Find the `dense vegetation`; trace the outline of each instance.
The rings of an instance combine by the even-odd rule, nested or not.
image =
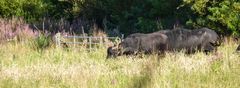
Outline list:
[[[119,30],[124,34],[128,34],[136,32],[151,32],[168,28],[181,27],[190,28],[209,27],[225,35],[240,35],[240,21],[239,17],[240,11],[240,2],[237,0],[0,0],[0,82],[0,88],[17,88],[21,87],[25,88],[40,87],[47,88],[51,87],[64,88],[80,88],[136,88],[171,88],[175,87],[186,88],[206,87],[215,88],[226,88],[224,87],[237,88],[240,86],[239,78],[240,68],[240,54],[235,52],[238,42],[232,39],[225,39],[221,46],[219,47],[217,52],[210,53],[207,55],[201,52],[196,53],[191,55],[187,55],[182,52],[169,52],[163,57],[155,55],[120,56],[115,59],[106,60],[106,45],[99,45],[97,49],[89,52],[86,44],[80,46],[56,47],[52,35],[55,32],[60,31],[62,35],[68,35],[70,30],[76,33],[87,33],[98,36],[109,36],[108,32]]]
[[[158,30],[169,28],[173,28],[174,26],[179,25],[189,28],[208,27],[218,31],[219,33],[223,33],[229,35],[233,34],[235,35],[239,35],[240,20],[240,2],[237,0],[221,0],[223,1],[215,0],[157,0],[99,0],[0,0],[0,16],[9,18],[14,17],[23,17],[30,23],[42,20],[42,19],[47,18],[57,20],[61,19],[65,19],[72,23],[73,23],[75,19],[84,19],[91,22],[96,23],[100,29],[107,30],[111,30],[117,28],[122,32],[126,34],[137,32],[152,32]]]
[[[26,88],[39,87],[48,88],[50,87],[67,88],[105,88],[171,88],[175,87],[180,88],[193,88],[200,87],[223,88],[238,88],[240,85],[239,72],[240,74],[240,64],[239,53],[234,53],[237,46],[237,44],[231,41],[229,42],[225,42],[222,46],[218,48],[218,54],[213,53],[206,55],[200,52],[193,55],[186,55],[183,53],[167,53],[165,57],[160,58],[155,55],[147,55],[132,57],[121,56],[115,59],[106,60],[106,48],[100,48],[90,53],[83,48],[69,48],[69,50],[65,50],[62,48],[56,48],[51,45],[42,51],[37,51],[33,40],[28,42],[23,42],[19,43],[15,42],[9,42],[1,45],[0,52],[0,88],[16,88],[21,87]]]

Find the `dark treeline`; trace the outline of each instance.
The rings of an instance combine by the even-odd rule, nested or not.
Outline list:
[[[0,0],[0,16],[3,18],[19,17],[23,17],[27,22],[32,23],[40,21],[44,18],[50,18],[55,20],[66,19],[71,23],[75,22],[73,20],[81,18],[94,23],[102,30],[112,30],[117,28],[121,32],[127,34],[138,32],[151,32],[163,29],[169,29],[178,26],[187,28],[191,28],[208,27],[215,30],[219,33],[227,35],[239,35],[240,21],[240,1],[236,0]]]

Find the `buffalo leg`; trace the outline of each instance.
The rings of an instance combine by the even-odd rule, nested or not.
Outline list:
[[[203,48],[203,51],[207,54],[210,52],[212,52],[216,50],[215,47],[210,44],[206,44]]]

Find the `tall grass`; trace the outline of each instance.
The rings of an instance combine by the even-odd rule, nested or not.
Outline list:
[[[106,48],[102,47],[94,51],[89,52],[84,48],[71,48],[67,50],[63,48],[57,48],[53,45],[44,49],[40,52],[29,46],[33,43],[26,42],[24,43],[5,43],[0,45],[0,88],[17,87],[31,88],[34,87],[41,87],[45,88],[52,87],[76,87],[105,88],[133,88],[137,87],[150,88],[170,88],[174,87],[187,88],[206,87],[215,88],[223,87],[238,88],[240,85],[240,58],[238,53],[234,53],[237,44],[231,41],[229,41],[218,48],[218,52],[207,55],[203,53],[199,52],[193,55],[186,55],[182,52],[176,53],[167,53],[165,57],[159,57],[155,55],[127,56],[122,56],[115,59],[106,60]]]
[[[155,55],[124,56],[113,59],[106,60],[106,49],[104,44],[97,49],[90,52],[84,47],[69,47],[68,49],[56,47],[50,40],[52,40],[43,34],[42,35],[37,31],[33,31],[25,22],[20,19],[14,19],[10,20],[0,19],[0,88],[25,87],[23,88],[41,87],[45,88],[54,87],[76,87],[105,88],[170,88],[175,87],[188,88],[205,87],[216,88],[223,87],[238,88],[240,85],[240,54],[234,52],[238,44],[229,39],[221,46],[219,47],[217,52],[211,53],[208,56],[201,52],[191,55],[187,55],[182,52],[172,53],[166,53],[166,57],[162,57]],[[92,36],[106,36],[104,32],[93,32]],[[15,38],[21,41],[12,42],[5,42]],[[98,30],[94,26],[92,30]],[[21,40],[28,39],[28,41],[23,41]]]

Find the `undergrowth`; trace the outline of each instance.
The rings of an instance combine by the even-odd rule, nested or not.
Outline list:
[[[39,87],[47,88],[52,87],[63,88],[67,87],[94,88],[180,88],[194,88],[198,87],[211,88],[238,88],[240,85],[240,54],[235,52],[237,44],[233,42],[228,42],[219,47],[217,52],[211,53],[207,55],[201,52],[191,55],[187,55],[181,52],[173,53],[168,53],[163,57],[159,57],[155,55],[127,56],[121,56],[114,59],[106,60],[106,49],[104,46],[90,52],[83,47],[76,47],[78,48],[69,47],[69,49],[60,48],[50,44],[47,48],[43,48],[45,46],[44,38],[42,42],[41,37],[38,41],[44,44],[35,46],[42,48],[42,51],[41,52],[29,46],[30,42],[20,43],[14,43],[12,42],[1,44],[0,53],[0,88],[15,88],[22,87],[26,88]]]

